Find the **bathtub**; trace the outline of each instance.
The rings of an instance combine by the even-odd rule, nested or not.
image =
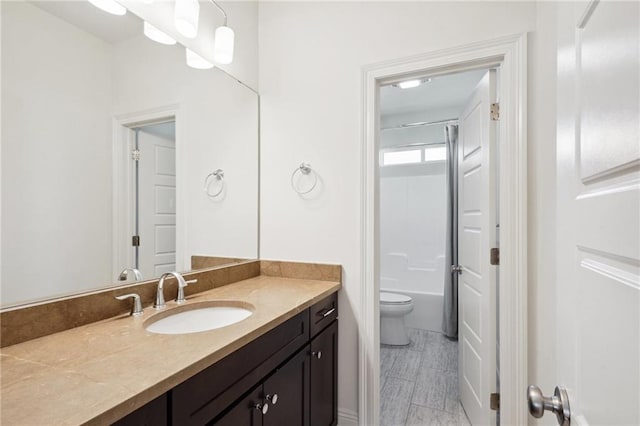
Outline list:
[[[409,296],[413,299],[414,310],[404,318],[408,327],[441,332],[444,297],[444,255],[438,256],[430,261],[425,262],[421,265],[410,265],[407,253],[386,253],[382,258],[380,282],[381,291],[403,294]]]
[[[433,331],[442,332],[442,321],[444,297],[443,294],[439,294],[413,291],[406,291],[394,288],[385,288],[381,282],[381,291],[402,294],[406,295],[412,298],[414,308],[412,312],[405,317],[405,322],[407,327]]]

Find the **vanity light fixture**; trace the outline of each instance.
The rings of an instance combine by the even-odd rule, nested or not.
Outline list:
[[[167,45],[172,45],[176,44],[176,40],[169,36],[165,33],[158,29],[148,22],[144,20],[144,35],[150,39],[159,43]]]
[[[191,50],[186,47],[186,57],[187,65],[192,68],[199,69],[209,69],[214,67],[214,65]]]
[[[198,0],[176,0],[174,10],[174,23],[179,33],[188,38],[195,38],[198,31],[199,9],[199,4]]]
[[[406,89],[413,88],[420,86],[422,84],[427,83],[431,81],[431,78],[427,78],[423,79],[418,79],[408,80],[391,85],[394,87],[398,87],[402,89]]]
[[[217,2],[213,0],[208,0],[223,14],[224,20],[223,25],[217,28],[215,32],[213,59],[218,63],[223,64],[229,64],[233,62],[234,48],[234,42],[235,36],[233,30],[227,26],[227,14]]]
[[[111,14],[121,16],[126,14],[127,9],[115,1],[113,0],[88,0],[91,4],[100,9]]]

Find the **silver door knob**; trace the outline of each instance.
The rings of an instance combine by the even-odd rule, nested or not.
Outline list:
[[[276,405],[278,401],[278,395],[276,394],[270,394],[265,397],[272,405]]]
[[[266,415],[268,411],[269,407],[267,403],[261,404],[260,402],[253,407],[262,413],[262,415]]]
[[[315,351],[310,354],[318,359],[321,359],[322,357],[322,352],[320,351]]]
[[[555,387],[554,396],[550,397],[545,397],[542,393],[539,387],[532,385],[528,387],[528,405],[530,414],[536,418],[541,418],[543,415],[545,410],[554,412],[557,418],[558,424],[562,426],[570,426],[571,415],[568,395],[565,388]]]
[[[463,267],[459,265],[451,265],[451,271],[452,275],[454,273],[462,274],[463,272]]]

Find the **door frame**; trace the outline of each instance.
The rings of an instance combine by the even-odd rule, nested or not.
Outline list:
[[[134,258],[131,243],[134,227],[132,212],[135,204],[133,187],[134,175],[134,168],[131,159],[131,152],[135,143],[133,127],[157,123],[170,120],[175,121],[176,176],[183,176],[187,168],[185,163],[186,157],[184,142],[182,116],[179,105],[175,104],[156,108],[117,115],[112,119],[113,132],[112,148],[113,166],[112,173],[113,197],[112,201],[113,211],[112,270],[115,278]],[[183,199],[186,187],[185,179],[176,179],[176,271],[185,270],[185,260],[183,255],[187,246],[186,217],[186,206]],[[155,277],[143,277],[145,281]]]
[[[480,68],[499,67],[499,87],[500,117],[498,128],[499,160],[499,195],[498,215],[500,222],[500,283],[509,283],[500,287],[499,300],[500,418],[500,424],[527,424],[527,411],[524,395],[527,384],[527,120],[527,33],[522,33],[432,52],[411,57],[368,65],[362,68],[362,134],[361,159],[361,284],[359,323],[359,425],[379,425],[380,394],[379,307],[379,215],[377,204],[379,193],[378,177],[379,117],[379,86],[409,78],[440,75]]]

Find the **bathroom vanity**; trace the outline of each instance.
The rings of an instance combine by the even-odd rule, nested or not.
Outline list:
[[[337,424],[337,351],[338,347],[337,294],[334,293],[289,320],[180,384],[151,402],[115,423],[117,425],[201,425],[208,424],[241,426],[274,425],[316,425],[328,426]]]
[[[66,304],[65,312],[72,312],[75,306],[93,304],[92,297],[101,297],[102,304],[110,299],[121,309],[119,314],[80,326],[70,326],[62,331],[3,347],[0,351],[1,369],[1,409],[3,425],[46,424],[72,425],[85,424],[152,425],[337,425],[338,303],[337,293],[341,287],[341,267],[333,265],[314,265],[285,262],[255,261],[185,275],[186,280],[198,277],[198,283],[187,287],[186,302],[178,306],[173,300],[177,286],[171,281],[165,287],[166,309],[157,311],[150,305],[158,282],[150,282],[60,302]],[[150,323],[171,313],[218,302],[231,304],[240,303],[251,308],[251,316],[232,325],[204,332],[181,334],[154,334],[147,329]],[[3,312],[2,320],[29,334],[31,317],[54,323],[61,320],[54,303],[27,308],[40,311],[16,315],[12,312]],[[127,303],[116,301],[112,296],[133,291],[140,292],[146,307],[140,317],[129,316]]]

